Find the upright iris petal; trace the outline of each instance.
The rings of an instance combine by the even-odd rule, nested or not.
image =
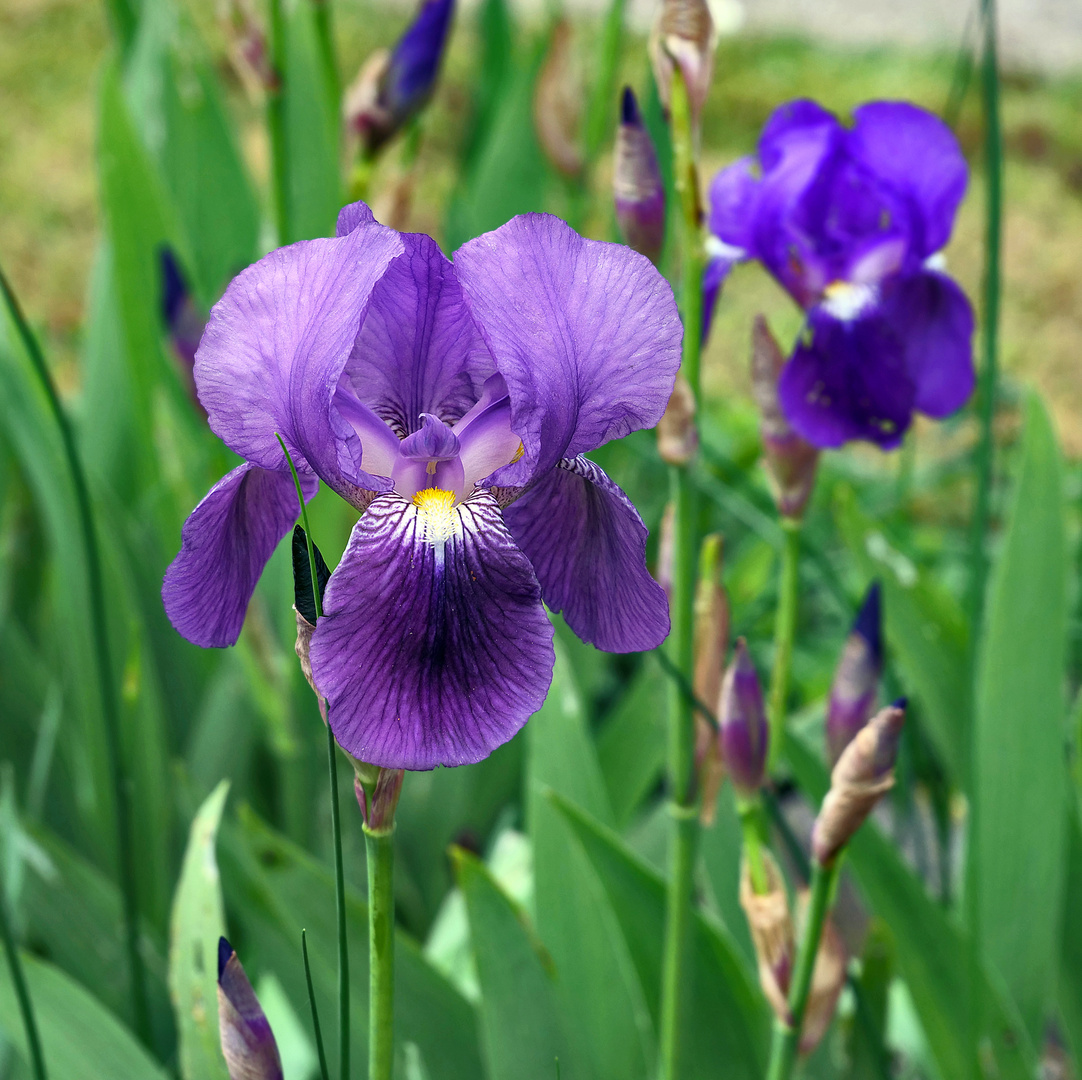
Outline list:
[[[967,182],[967,167],[953,134],[937,117],[905,102],[872,102],[855,110],[851,129],[812,101],[797,101],[779,107],[763,129],[757,157],[744,159],[718,173],[711,186],[711,229],[721,241],[760,261],[808,313],[808,325],[782,377],[780,392],[788,420],[800,435],[817,446],[836,446],[850,439],[868,439],[887,449],[899,444],[915,410],[940,418],[958,410],[973,390],[972,315],[969,303],[955,284],[928,263],[947,241]]]
[[[293,454],[308,498],[320,479],[362,513],[340,563],[331,576],[309,649],[312,672],[337,741],[355,757],[382,767],[420,769],[478,761],[514,734],[545,699],[553,668],[552,628],[542,603],[563,611],[573,630],[603,648],[620,651],[655,648],[668,632],[666,596],[645,570],[646,528],[623,492],[582,454],[660,418],[679,367],[681,328],[671,290],[646,258],[618,245],[586,241],[558,219],[530,214],[468,244],[450,262],[430,238],[386,230],[359,204],[341,211],[337,238],[298,244],[272,253],[240,275],[215,307],[196,360],[196,380],[214,429],[247,462],[217,485],[190,518],[163,590],[168,614],[181,634],[203,645],[233,644],[260,571],[298,511],[278,433]]]

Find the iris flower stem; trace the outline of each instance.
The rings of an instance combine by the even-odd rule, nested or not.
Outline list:
[[[86,561],[91,630],[101,703],[107,758],[115,808],[116,835],[125,942],[134,1025],[141,1040],[149,1047],[151,1038],[146,992],[146,976],[139,944],[139,915],[132,829],[132,805],[131,784],[125,773],[121,749],[120,708],[108,639],[108,626],[101,557],[87,480],[73,429],[52,379],[42,351],[24,316],[17,299],[5,275],[0,270],[0,285],[9,311],[46,396],[61,436],[66,460],[76,498],[79,524]]]
[[[293,240],[290,227],[285,121],[285,27],[281,0],[269,0],[269,29],[272,76],[275,83],[266,90],[266,117],[271,159],[271,198],[279,245],[285,245]]]
[[[365,827],[369,904],[369,967],[370,971],[369,1048],[369,1080],[392,1080],[394,1059],[394,909],[393,886],[393,832],[389,830],[370,830]]]
[[[670,846],[662,975],[658,1080],[677,1080],[679,1073],[679,1049],[686,960],[692,907],[693,878],[699,830],[694,755],[695,728],[692,702],[676,679],[670,681],[668,698],[669,712],[668,764],[673,832]],[[682,310],[684,331],[681,371],[698,400],[702,310],[702,278],[704,265],[698,183],[690,105],[680,69],[677,65],[672,87],[672,135],[683,232]],[[697,570],[696,509],[695,493],[688,466],[673,466],[670,471],[670,490],[673,509],[673,556],[671,605],[672,628],[667,648],[675,669],[691,686],[693,667],[694,608]]]
[[[985,129],[986,206],[983,294],[983,325],[979,404],[980,435],[976,464],[976,490],[970,548],[971,580],[969,602],[971,641],[977,642],[983,613],[988,566],[985,545],[990,513],[990,498],[994,465],[994,423],[997,391],[998,331],[1001,288],[1001,258],[1003,199],[1003,149],[1001,128],[995,0],[982,0],[983,49],[982,66],[982,94]]]
[[[824,867],[817,860],[812,865],[811,892],[806,924],[799,948],[788,998],[790,1023],[775,1019],[770,1059],[766,1076],[768,1080],[789,1080],[798,1056],[800,1036],[811,988],[813,972],[837,877],[839,860],[835,859],[830,866]]]
[[[37,1026],[30,996],[20,958],[8,909],[7,900],[0,886],[0,932],[26,1036],[33,1073],[35,1080],[46,1080],[47,1074]]]
[[[340,1055],[340,1080],[348,1080],[350,1073],[350,997],[348,943],[346,921],[345,894],[335,742],[329,721],[326,726],[327,734],[328,764],[335,871],[336,915],[338,943],[338,976]],[[295,483],[305,535],[316,620],[322,617],[322,603],[319,589],[315,552],[302,488],[296,467],[281,435],[276,433]]]
[[[798,567],[799,563],[801,520],[784,516],[781,520],[784,536],[779,577],[779,593],[775,624],[774,656],[769,698],[768,713],[770,736],[767,770],[769,774],[780,750],[784,736],[786,704],[797,615],[799,583]]]
[[[761,819],[762,812],[760,800],[757,796],[751,799],[738,799],[737,808],[742,828],[744,853],[747,858],[752,887],[756,894],[763,895],[770,889],[763,858],[762,850],[763,846]]]

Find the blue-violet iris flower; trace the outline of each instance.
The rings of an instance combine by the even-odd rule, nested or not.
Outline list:
[[[854,439],[868,439],[886,449],[899,445],[915,410],[942,419],[962,406],[973,390],[972,309],[961,289],[936,267],[967,184],[967,167],[956,140],[944,122],[916,106],[901,102],[873,102],[856,109],[849,128],[813,101],[798,100],[777,108],[761,134],[757,156],[740,160],[719,173],[712,183],[710,227],[719,240],[762,263],[807,313],[807,328],[781,375],[779,392],[783,409],[796,432],[818,447],[833,447]]]
[[[321,480],[362,513],[327,589],[309,650],[315,684],[329,703],[329,722],[339,743],[358,759],[388,768],[423,769],[478,761],[516,733],[545,698],[554,665],[553,630],[541,601],[562,614],[579,637],[611,652],[647,650],[668,633],[667,598],[645,568],[646,528],[628,498],[584,453],[659,420],[672,391],[683,335],[671,289],[646,258],[620,245],[585,240],[554,216],[524,215],[462,246],[450,262],[428,235],[397,233],[376,223],[367,207],[358,202],[341,210],[336,238],[305,241],[272,252],[235,278],[213,310],[195,361],[195,380],[212,429],[245,460],[212,488],[182,528],[182,549],[166,573],[162,597],[173,626],[196,645],[234,644],[261,570],[299,513],[296,493],[276,432],[283,436],[309,499]]]

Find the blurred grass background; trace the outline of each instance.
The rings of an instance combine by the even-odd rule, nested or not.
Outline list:
[[[43,328],[63,386],[72,391],[90,267],[98,234],[97,176],[94,156],[96,88],[109,37],[103,6],[78,0],[4,0],[0,13],[0,249],[32,321]],[[1049,402],[1067,455],[1082,457],[1082,381],[1077,376],[1078,341],[1082,339],[1082,134],[1077,118],[1082,101],[1082,57],[1079,73],[1051,75],[1016,72],[1003,79],[1007,201],[1002,356],[1007,375],[1040,388]],[[903,97],[942,112],[957,76],[956,49],[854,48],[786,37],[736,35],[723,38],[704,126],[704,177],[752,148],[760,125],[778,101],[810,95],[842,114],[865,99]],[[440,237],[469,104],[468,88],[478,59],[473,10],[459,14],[442,83],[427,117],[418,170],[421,179],[407,227]],[[731,278],[706,358],[708,394],[747,393],[746,361],[749,315],[763,309],[785,334],[795,329],[798,315],[758,268],[744,270]],[[976,170],[947,255],[951,269],[971,296],[978,295],[981,260],[980,123],[972,86],[957,117],[956,131]],[[260,109],[248,101],[229,63],[213,0],[201,0],[190,7],[218,63],[248,165],[259,182],[266,179],[267,153]],[[373,48],[392,43],[408,18],[408,9],[350,2],[334,7],[341,71],[348,80]],[[607,154],[596,173],[587,231],[604,236],[610,229]],[[633,44],[625,50],[623,78],[641,87],[646,79],[645,50]],[[587,19],[579,24],[581,45],[598,26]]]

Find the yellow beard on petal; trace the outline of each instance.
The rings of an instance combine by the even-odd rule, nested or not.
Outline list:
[[[418,512],[418,518],[425,540],[435,545],[442,545],[460,529],[460,519],[454,508],[455,504],[455,496],[454,492],[436,488],[426,488],[417,492],[413,497],[412,501]]]

